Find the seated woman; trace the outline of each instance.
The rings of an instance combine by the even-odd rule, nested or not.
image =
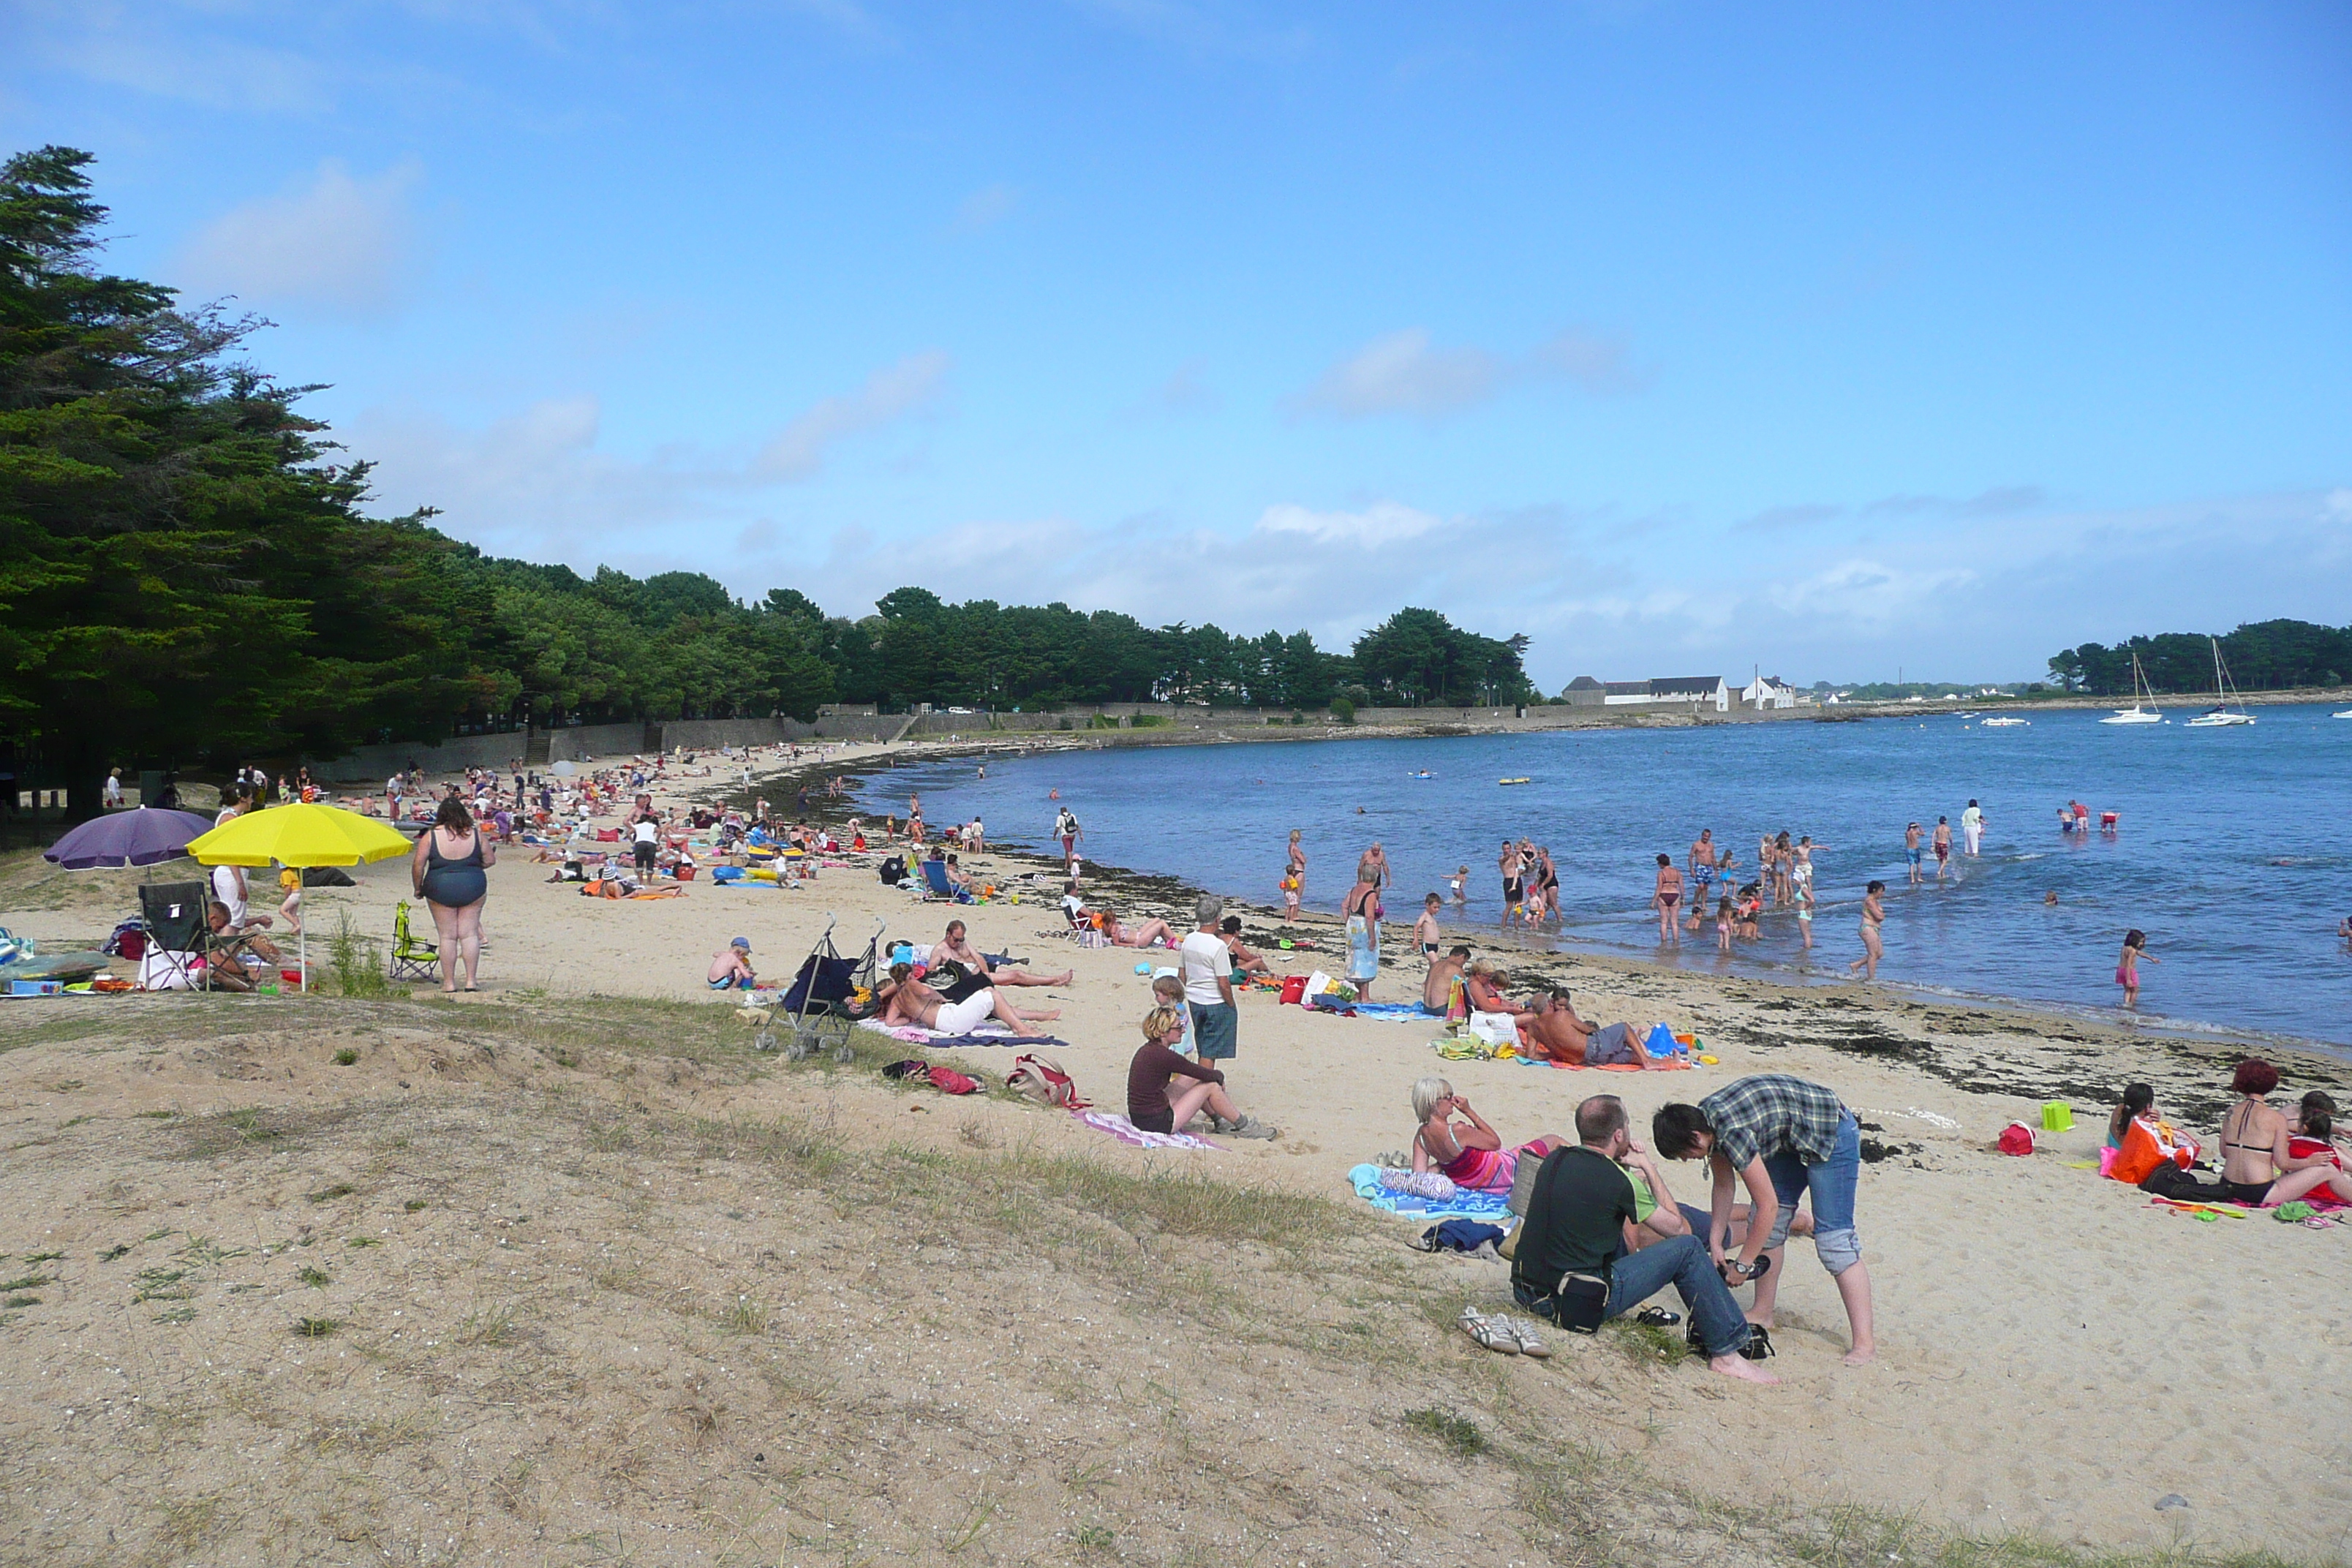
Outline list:
[[[2342,1155],[2334,1137],[2334,1121],[2337,1110],[2330,1096],[2315,1089],[2303,1097],[2294,1131],[2289,1138],[2288,1153],[2300,1168],[2316,1168],[2323,1163],[2340,1171],[2344,1168]]]
[[[1038,1034],[1028,1025],[1059,1018],[1059,1010],[1025,1014],[1013,1007],[993,985],[980,986],[961,1001],[950,1002],[912,975],[912,965],[901,962],[891,966],[888,982],[877,989],[877,1001],[882,1004],[881,1021],[887,1025],[909,1025],[947,1035],[969,1035],[984,1020],[994,1016],[1014,1034],[1026,1037]]]
[[[2228,1201],[2256,1206],[2275,1205],[2323,1193],[2341,1203],[2352,1204],[2352,1177],[2332,1163],[2332,1153],[2298,1156],[2293,1152],[2289,1119],[2264,1100],[2276,1088],[2280,1076],[2275,1067],[2260,1058],[2248,1058],[2238,1065],[2231,1086],[2242,1098],[2223,1118],[2221,1131],[2222,1174]]]
[[[1129,1119],[1139,1131],[1166,1134],[1182,1129],[1204,1108],[1211,1114],[1213,1130],[1223,1135],[1272,1140],[1278,1131],[1238,1110],[1223,1089],[1224,1075],[1206,1063],[1180,1054],[1174,1047],[1183,1037],[1187,1023],[1181,1007],[1157,1005],[1141,1022],[1146,1042],[1131,1059],[1128,1089]],[[1168,1088],[1178,1076],[1193,1081],[1171,1099]]]
[[[1164,920],[1154,919],[1132,928],[1122,925],[1111,908],[1098,904],[1090,911],[1098,930],[1116,946],[1140,948],[1160,943],[1171,948],[1178,946],[1181,939]]]
[[[1269,975],[1275,973],[1264,955],[1247,947],[1241,940],[1243,923],[1240,917],[1228,915],[1220,922],[1219,932],[1232,957],[1234,970],[1239,973]]]
[[[1538,1008],[1515,1003],[1502,993],[1501,986],[1507,976],[1489,960],[1481,959],[1472,963],[1465,973],[1465,981],[1469,1007],[1474,1012],[1509,1014],[1525,1026],[1538,1016]]]
[[[2111,1113],[2105,1148],[2119,1152],[2123,1148],[2125,1137],[2134,1121],[2153,1115],[2153,1088],[2147,1083],[2128,1083],[2116,1110]]]
[[[1500,1137],[1444,1079],[1433,1076],[1418,1079],[1412,1089],[1412,1105],[1419,1125],[1412,1144],[1413,1169],[1418,1173],[1435,1169],[1463,1189],[1505,1194],[1513,1189],[1518,1160],[1525,1155],[1540,1161],[1561,1142],[1558,1138],[1541,1137],[1510,1150],[1503,1150]],[[1452,1120],[1456,1114],[1467,1120],[1461,1123]]]

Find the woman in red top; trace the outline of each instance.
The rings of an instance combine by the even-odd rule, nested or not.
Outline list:
[[[1215,1131],[1234,1136],[1271,1140],[1277,1131],[1239,1111],[1223,1090],[1224,1074],[1172,1048],[1185,1035],[1185,1016],[1175,1007],[1160,1006],[1147,1015],[1141,1024],[1146,1041],[1131,1059],[1128,1089],[1129,1120],[1140,1131],[1168,1134],[1184,1127],[1204,1108],[1210,1111]],[[1168,1089],[1178,1076],[1194,1080],[1171,1099]]]

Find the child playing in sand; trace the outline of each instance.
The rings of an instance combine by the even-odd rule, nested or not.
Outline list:
[[[1423,910],[1412,928],[1412,937],[1426,961],[1433,963],[1440,950],[1440,932],[1438,916],[1443,901],[1437,892],[1425,895]]]
[[[750,962],[751,943],[748,938],[740,936],[733,939],[729,947],[714,954],[707,977],[709,989],[716,991],[737,989],[751,990],[756,983],[754,971]]]
[[[2115,975],[2115,981],[2124,988],[2123,1006],[2127,1009],[2135,1008],[2139,984],[2137,963],[2144,959],[2150,963],[2160,963],[2160,960],[2145,952],[2146,938],[2142,931],[2134,929],[2126,932]]]

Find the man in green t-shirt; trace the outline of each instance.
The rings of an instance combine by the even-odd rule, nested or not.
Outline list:
[[[1686,1307],[1711,1371],[1757,1384],[1779,1381],[1740,1354],[1751,1339],[1750,1326],[1675,1203],[1655,1162],[1631,1135],[1624,1104],[1613,1094],[1585,1100],[1575,1115],[1580,1145],[1556,1150],[1547,1157],[1536,1178],[1517,1245],[1513,1272],[1515,1295],[1521,1305],[1545,1318],[1555,1317],[1555,1295],[1565,1273],[1601,1275],[1610,1285],[1603,1318],[1626,1313],[1672,1282]],[[1625,1251],[1624,1226],[1629,1223],[1646,1226],[1664,1238],[1634,1253]]]

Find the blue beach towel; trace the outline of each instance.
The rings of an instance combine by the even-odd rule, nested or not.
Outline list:
[[[1459,1191],[1448,1200],[1433,1200],[1412,1194],[1387,1190],[1380,1185],[1381,1166],[1366,1163],[1351,1168],[1348,1178],[1359,1196],[1374,1205],[1404,1217],[1427,1222],[1460,1217],[1508,1227],[1513,1222],[1507,1195]]]

